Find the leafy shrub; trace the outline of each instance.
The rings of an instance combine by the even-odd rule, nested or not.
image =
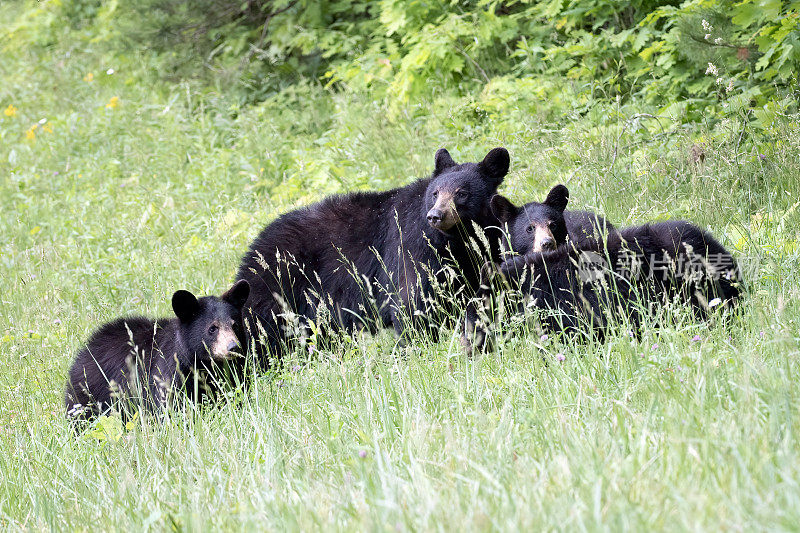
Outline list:
[[[483,89],[507,85],[513,79],[536,100],[562,102],[580,110],[604,100],[612,103],[618,98],[640,101],[684,122],[738,115],[765,131],[776,114],[796,105],[796,97],[789,92],[800,64],[800,15],[795,4],[776,0],[743,0],[733,3],[722,0],[637,0],[623,6],[612,0],[480,0],[437,2],[408,2],[404,0],[64,0],[30,4],[31,17],[50,17],[48,28],[64,19],[93,40],[149,49],[160,58],[161,75],[180,77],[207,75],[233,89],[242,102],[260,101],[297,83],[310,81],[365,92],[393,106],[447,95],[480,95]],[[496,89],[484,92],[489,107]],[[22,31],[20,26],[7,31],[7,36]]]

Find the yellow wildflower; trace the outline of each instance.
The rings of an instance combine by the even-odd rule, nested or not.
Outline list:
[[[106,108],[113,109],[119,106],[119,97],[115,96],[110,99],[110,101],[106,104]]]
[[[93,81],[94,76],[92,72],[89,72],[83,77],[83,81],[88,82],[86,83]]]
[[[38,128],[38,124],[33,124],[26,132],[25,134],[27,139],[31,140],[35,140],[36,135],[34,131]]]
[[[16,116],[17,112],[17,108],[15,107],[11,104],[10,103],[6,109],[5,107],[4,114],[9,117],[13,117]]]
[[[52,126],[49,122],[42,126],[43,131],[44,131],[48,133],[52,133],[53,132],[53,128]]]

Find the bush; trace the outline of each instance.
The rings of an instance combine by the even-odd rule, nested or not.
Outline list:
[[[631,100],[655,107],[660,113],[691,122],[701,119],[738,115],[765,131],[776,114],[796,105],[796,95],[790,91],[800,62],[800,16],[792,4],[773,0],[743,0],[735,4],[721,0],[656,1],[638,0],[621,9],[613,0],[556,0],[409,2],[401,0],[198,0],[115,0],[64,0],[42,5],[32,3],[29,12],[55,20],[68,20],[74,31],[94,41],[108,41],[115,51],[122,42],[130,49],[147,48],[158,56],[161,75],[174,78],[203,77],[232,88],[241,102],[261,101],[293,84],[313,82],[365,92],[393,107],[446,94],[475,97],[486,87],[511,79],[523,80],[521,85],[537,87],[533,100],[563,100],[566,88],[571,96],[570,106],[584,110],[600,101]]]

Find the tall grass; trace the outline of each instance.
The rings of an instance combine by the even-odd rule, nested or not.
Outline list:
[[[612,113],[567,117],[556,125],[514,111],[491,120],[470,115],[463,101],[439,102],[387,120],[381,107],[360,94],[332,94],[312,85],[249,108],[233,109],[224,94],[190,84],[166,85],[148,76],[154,60],[144,53],[121,60],[65,39],[59,46],[0,51],[0,108],[16,107],[16,116],[0,115],[0,522],[10,529],[396,529],[795,529],[800,521],[798,312],[799,131],[793,118],[776,124],[771,150],[737,143],[740,130],[676,129],[666,140],[621,127],[636,110],[635,103]],[[513,170],[500,190],[518,202],[538,198],[557,181],[569,185],[573,207],[592,208],[619,225],[669,217],[687,218],[709,229],[739,256],[759,258],[739,319],[723,328],[679,320],[665,328],[648,328],[640,341],[621,331],[602,342],[576,343],[523,330],[500,343],[496,351],[471,359],[461,354],[456,331],[448,328],[437,342],[419,340],[399,358],[390,333],[346,339],[313,356],[295,352],[279,375],[259,377],[249,391],[213,407],[184,406],[162,424],[143,418],[128,427],[112,420],[77,438],[63,418],[62,393],[68,364],[94,325],[121,314],[169,315],[169,297],[176,288],[215,294],[227,287],[249,242],[276,214],[336,191],[397,186],[430,172],[436,147],[447,146],[458,160],[475,160],[497,144],[510,148]],[[706,160],[694,164],[688,151],[701,138]],[[9,20],[12,10],[2,7],[0,19]]]

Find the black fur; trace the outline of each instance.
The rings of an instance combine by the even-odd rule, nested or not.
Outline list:
[[[433,176],[396,189],[380,192],[362,192],[330,197],[312,205],[286,213],[267,226],[255,240],[242,260],[237,278],[249,281],[252,289],[246,308],[252,318],[248,322],[249,333],[258,340],[256,347],[263,366],[268,366],[269,355],[280,357],[296,325],[300,334],[309,320],[336,330],[376,329],[392,326],[402,336],[408,316],[425,327],[433,323],[442,303],[429,303],[434,282],[447,282],[442,267],[448,265],[459,271],[456,279],[450,279],[450,290],[457,291],[465,284],[477,288],[480,266],[487,257],[477,257],[467,243],[474,235],[473,223],[485,228],[499,224],[489,209],[489,202],[509,169],[509,154],[504,148],[495,148],[479,163],[456,164],[446,150],[437,151]],[[495,260],[499,252],[499,235],[493,237]],[[448,197],[454,201],[455,211],[448,210]]]
[[[574,246],[579,246],[588,241],[599,239],[610,233],[615,232],[616,228],[603,217],[587,211],[565,211],[570,194],[564,185],[557,185],[552,188],[544,202],[531,202],[520,207],[516,206],[504,196],[496,195],[491,201],[491,207],[494,214],[507,228],[508,241],[513,252],[525,256],[533,251],[537,229],[550,233],[544,241],[544,248],[535,251],[544,251],[568,243]]]
[[[628,228],[609,235],[606,241],[585,241],[579,247],[561,246],[555,251],[515,257],[503,263],[498,272],[504,285],[531,297],[529,305],[518,301],[517,311],[522,313],[524,304],[547,312],[543,316],[543,326],[551,331],[574,331],[588,329],[601,336],[611,318],[627,318],[635,328],[645,314],[650,314],[668,299],[678,299],[693,307],[700,317],[706,316],[711,301],[719,297],[722,305],[731,306],[738,301],[740,272],[735,260],[727,250],[707,232],[685,221],[668,221]],[[486,279],[467,309],[463,342],[469,348],[480,348],[487,339],[487,325],[481,316],[482,306],[496,295],[495,287]]]
[[[174,293],[172,303],[176,318],[153,319],[137,316],[117,319],[102,326],[93,333],[86,345],[78,353],[69,373],[65,401],[68,417],[75,419],[90,419],[118,406],[124,415],[130,414],[128,409],[142,406],[147,411],[154,412],[163,408],[173,393],[180,390],[191,393],[198,380],[212,388],[216,377],[214,370],[228,361],[228,357],[242,336],[241,321],[241,309],[249,293],[248,282],[240,282],[219,298],[210,296],[197,298],[189,292],[181,290]],[[220,348],[215,356],[209,352],[214,348]]]

